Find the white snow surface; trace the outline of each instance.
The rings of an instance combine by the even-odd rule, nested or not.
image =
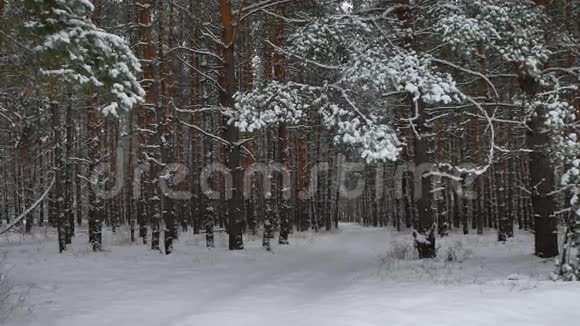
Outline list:
[[[204,235],[183,234],[177,243],[174,253],[168,256],[149,250],[146,246],[128,243],[126,231],[105,234],[105,252],[93,253],[88,249],[86,234],[80,233],[73,241],[73,245],[65,254],[59,254],[52,234],[18,237],[0,237],[0,248],[11,281],[26,294],[26,299],[4,324],[8,326],[38,325],[49,326],[186,326],[303,325],[362,326],[373,325],[492,325],[500,321],[504,325],[527,325],[574,324],[580,317],[580,284],[549,282],[548,276],[553,267],[553,262],[532,256],[533,239],[530,234],[521,232],[504,244],[495,241],[496,235],[490,231],[485,236],[454,234],[438,241],[439,257],[435,260],[419,260],[414,257],[411,234],[378,228],[365,228],[343,223],[337,233],[292,233],[290,246],[274,246],[272,253],[263,251],[259,237],[246,238],[246,250],[236,252],[228,251],[225,234],[216,234],[216,249],[204,249]],[[456,257],[448,263],[447,256]]]

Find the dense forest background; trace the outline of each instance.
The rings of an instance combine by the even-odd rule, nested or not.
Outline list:
[[[214,246],[213,232],[228,232],[230,249],[243,249],[243,234],[262,234],[266,250],[277,232],[279,244],[289,243],[293,230],[333,230],[341,220],[413,232],[421,258],[435,256],[435,238],[457,228],[466,234],[496,232],[499,242],[514,236],[514,227],[534,232],[536,255],[562,258],[561,277],[570,279],[578,270],[571,249],[579,243],[580,148],[577,140],[580,111],[580,2],[576,0],[484,0],[475,2],[464,0],[169,0],[104,1],[68,0],[38,1],[0,0],[0,230],[29,233],[42,226],[54,226],[62,253],[80,228],[88,227],[92,249],[101,250],[102,228],[129,229],[129,238],[169,254],[181,232],[205,233],[207,247]]]

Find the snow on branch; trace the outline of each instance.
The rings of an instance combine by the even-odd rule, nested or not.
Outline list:
[[[349,54],[354,49],[364,46],[365,42],[365,36],[370,35],[373,31],[370,25],[355,16],[346,15],[348,16],[330,17],[314,20],[294,31],[288,38],[284,53],[303,59],[303,64],[314,63],[320,63],[325,62],[324,66],[335,68],[335,67],[345,63],[349,58]]]
[[[547,17],[544,10],[536,5],[532,1],[522,0],[507,1],[501,0],[486,0],[478,1],[464,0],[445,2],[434,9],[433,13],[441,17],[435,26],[436,35],[440,35],[442,42],[449,44],[457,52],[467,57],[479,54],[478,48],[489,49],[494,53],[498,53],[506,61],[519,64],[524,71],[531,76],[538,76],[549,56],[550,52],[544,43],[545,28]],[[453,2],[453,6],[443,5],[449,2]]]
[[[262,88],[255,89],[247,93],[238,93],[235,97],[236,104],[235,109],[229,112],[230,119],[229,123],[233,124],[243,132],[252,132],[273,125],[281,123],[292,125],[296,125],[305,121],[311,113],[316,113],[320,116],[325,127],[336,131],[335,142],[354,146],[359,149],[361,156],[368,161],[383,160],[396,160],[401,147],[395,132],[390,126],[382,123],[375,117],[362,113],[350,99],[345,92],[335,85],[331,86],[313,86],[292,82],[284,83],[273,81]],[[346,107],[341,107],[342,104],[334,99],[339,97],[349,103]],[[339,92],[339,96],[333,96],[334,94]]]
[[[363,84],[365,88],[372,87],[383,93],[392,90],[405,92],[411,95],[414,101],[421,100],[428,104],[442,103],[447,104],[454,102],[462,102],[463,96],[456,86],[454,81],[450,75],[437,72],[431,68],[431,57],[427,55],[419,55],[415,53],[401,53],[394,56],[385,55],[383,49],[378,47],[369,49],[365,52],[357,55],[350,66],[343,71],[342,83],[354,84],[358,83]]]
[[[116,115],[118,110],[129,110],[142,101],[145,94],[136,76],[141,70],[138,59],[132,53],[126,41],[122,38],[98,28],[90,21],[90,16],[94,8],[90,1],[78,0],[39,1],[24,1],[25,8],[30,18],[25,24],[27,31],[32,35],[30,47],[36,55],[42,66],[40,70],[41,74],[51,80],[62,82],[76,90],[80,90],[86,87],[105,89],[104,98],[110,102],[101,109],[103,113]]]

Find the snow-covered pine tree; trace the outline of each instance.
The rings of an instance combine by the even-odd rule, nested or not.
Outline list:
[[[59,0],[49,1],[23,0],[17,2],[22,8],[25,19],[17,39],[21,41],[20,45],[29,49],[30,55],[38,69],[37,80],[43,84],[51,101],[54,129],[56,184],[54,197],[59,205],[56,209],[59,238],[59,247],[61,251],[65,249],[67,238],[71,233],[73,220],[71,216],[72,202],[70,198],[71,189],[64,189],[66,176],[65,161],[64,142],[60,128],[61,115],[58,102],[64,92],[76,96],[83,92],[99,94],[104,105],[95,108],[100,114],[116,116],[132,108],[143,100],[144,92],[139,83],[137,76],[141,71],[138,60],[132,53],[125,40],[118,36],[107,32],[95,26],[90,19],[95,6],[88,0]],[[91,224],[91,238],[94,250],[101,250],[100,224],[103,219],[97,218]],[[72,122],[68,113],[67,124]],[[97,162],[93,161],[91,167],[96,166]],[[97,201],[96,195],[89,197]],[[72,141],[71,137],[67,134],[67,140]],[[69,125],[67,131],[72,132]],[[71,182],[67,187],[73,187]]]

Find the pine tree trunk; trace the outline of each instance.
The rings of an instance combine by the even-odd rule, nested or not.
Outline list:
[[[295,145],[296,157],[296,172],[295,192],[294,196],[296,201],[297,208],[296,209],[296,224],[300,231],[304,231],[308,230],[308,201],[299,197],[300,193],[305,190],[306,184],[306,170],[307,148],[304,137],[303,135],[296,135]]]
[[[244,248],[242,235],[243,227],[243,218],[242,209],[243,205],[242,194],[242,189],[243,175],[240,166],[241,160],[240,145],[236,143],[239,141],[239,131],[237,127],[227,124],[227,118],[224,118],[223,124],[225,128],[225,135],[226,139],[229,143],[227,157],[227,165],[233,176],[233,184],[232,195],[228,202],[228,215],[229,250],[239,250]],[[234,35],[232,17],[232,9],[230,0],[219,0],[220,10],[220,15],[223,31],[223,68],[221,80],[223,90],[221,91],[220,98],[221,104],[225,107],[230,108],[234,107],[233,98],[236,88],[235,64],[234,59]]]
[[[82,185],[81,181],[77,176],[83,174],[83,164],[77,163],[74,170],[73,174],[73,178],[75,182],[75,195],[76,217],[76,222],[79,227],[82,223],[83,209],[83,198]],[[83,130],[86,130],[86,124],[84,124],[84,119],[83,110],[78,110],[77,123],[80,127],[75,139],[76,153],[77,157],[84,157],[84,149],[81,143],[85,141]]]
[[[59,104],[53,101],[50,105],[53,132],[54,154],[55,186],[53,192],[54,208],[53,212],[57,228],[59,252],[62,253],[66,248],[66,225],[64,208],[64,190],[63,188],[65,180],[64,172],[64,161],[63,142],[61,128],[61,119],[60,115]],[[51,99],[55,97],[56,90],[56,86],[51,81]]]
[[[41,227],[43,226],[44,222],[44,216],[45,202],[44,200],[39,203],[38,212],[38,218],[37,225]],[[45,176],[45,172],[40,172],[38,178],[38,184],[41,188],[44,184]],[[45,156],[44,154],[40,154],[38,160],[38,165],[40,166],[44,166],[45,162],[44,158]],[[7,213],[6,193],[4,190],[4,201],[5,213]],[[2,223],[1,220],[1,216],[0,219],[0,224]]]
[[[279,244],[285,245],[289,244],[290,223],[289,218],[290,208],[289,195],[291,185],[284,185],[284,175],[285,171],[281,171],[279,174],[279,180],[278,184],[279,188],[280,204],[279,210],[280,218],[279,216],[280,224]],[[279,146],[279,151],[280,161],[285,168],[289,169],[289,153],[288,134],[288,130],[284,125],[280,125],[278,130]]]
[[[262,245],[267,251],[271,251],[271,240],[273,237],[274,228],[273,223],[274,223],[275,215],[273,205],[273,199],[271,194],[266,194],[267,197],[265,201],[265,218],[264,222],[263,241]]]
[[[204,217],[204,222],[206,237],[206,247],[211,248],[215,246],[214,239],[214,224],[217,217],[217,208],[215,207],[218,203],[218,201],[213,199],[209,199],[204,197],[200,190],[201,206],[200,210]],[[203,141],[203,152],[213,153],[213,147],[211,141],[206,137]],[[205,130],[209,129],[212,125],[211,114],[203,119]],[[206,165],[211,164],[211,155],[209,154],[205,156],[205,160],[204,162]],[[215,176],[211,176],[211,180],[208,182],[213,186],[215,186]],[[207,93],[204,87],[203,94],[203,99]]]
[[[555,207],[554,199],[549,194],[553,190],[554,176],[547,147],[550,141],[545,129],[545,124],[543,108],[540,108],[536,114],[532,116],[529,126],[531,131],[528,137],[528,144],[533,151],[530,155],[530,182],[532,194],[532,203],[534,216],[535,246],[535,254],[540,257],[546,258],[558,255],[558,246],[556,224],[556,219],[554,215]]]
[[[279,244],[284,245],[289,244],[290,222],[289,218],[290,212],[290,185],[284,185],[285,180],[284,175],[287,171],[280,171],[278,181],[279,210],[278,210],[280,225]],[[284,124],[280,124],[278,128],[278,157],[279,161],[284,168],[290,171],[289,134],[288,130]],[[284,56],[280,52],[276,52],[273,58],[274,72],[273,79],[279,81],[284,81],[286,73]],[[284,21],[276,22],[275,30],[273,34],[273,43],[279,47],[283,46],[285,39],[285,30]],[[282,15],[284,15],[284,8],[280,9]]]
[[[558,251],[556,222],[554,214],[555,208],[555,204],[553,199],[549,194],[553,190],[554,180],[554,176],[547,147],[550,142],[545,126],[545,113],[543,107],[538,107],[532,116],[529,123],[528,144],[532,151],[529,156],[529,164],[530,186],[532,193],[532,202],[534,219],[535,241],[535,254],[541,257],[553,257],[558,255]],[[532,97],[537,92],[538,86],[538,82],[524,71],[518,71],[520,86],[523,92]],[[545,7],[547,1],[543,0],[535,0],[536,5]]]
[[[72,101],[72,94],[69,94],[68,98],[69,102],[66,107],[66,140],[64,173],[65,181],[64,207],[65,211],[65,220],[67,224],[66,231],[67,229],[66,242],[68,244],[72,243],[71,239],[75,233],[75,225],[73,209],[73,186],[74,186],[71,174],[71,163],[69,160],[72,154],[73,142],[74,141],[73,134]]]
[[[153,66],[154,54],[152,30],[152,12],[153,0],[138,0],[138,24],[140,28],[140,36],[141,54],[140,58],[142,62],[143,78],[142,86],[146,93],[145,98],[145,103],[139,108],[138,115],[139,141],[139,164],[146,165],[150,163],[148,159],[151,153],[148,153],[149,135],[154,130],[150,130],[154,114],[154,108],[157,103],[157,98],[153,73]],[[154,250],[159,248],[159,226],[158,222],[159,214],[157,207],[159,203],[158,198],[154,198],[156,190],[152,179],[155,174],[156,167],[152,166],[148,174],[151,177],[147,180],[143,180],[139,186],[142,190],[140,196],[137,200],[137,217],[140,227],[140,235],[145,245],[147,241],[148,224],[151,223],[152,229],[152,241],[151,245]],[[138,171],[141,178],[144,171]]]
[[[101,135],[99,113],[96,107],[97,103],[96,97],[92,98],[87,111],[88,152],[86,153],[91,160],[89,167],[89,173],[95,170],[99,160],[100,154]],[[103,199],[95,193],[93,189],[90,189],[88,199],[89,213],[88,211],[89,225],[89,240],[94,251],[98,251],[102,250],[102,223],[105,215]],[[93,182],[100,182],[97,180],[90,180]],[[90,184],[88,188],[92,188]]]
[[[161,95],[158,99],[158,122],[159,128],[158,133],[161,152],[161,161],[165,164],[171,164],[175,162],[174,145],[175,147],[173,107],[172,67],[166,60],[164,52],[164,47],[165,39],[168,39],[168,46],[172,48],[173,9],[172,11],[172,4],[169,8],[169,22],[168,37],[165,37],[166,30],[163,23],[163,17],[159,17],[159,21],[158,25],[159,29],[158,35],[159,43],[160,76],[159,84]],[[163,221],[164,228],[163,232],[164,238],[164,250],[167,255],[171,253],[173,249],[173,241],[176,237],[177,233],[176,216],[176,203],[169,193],[164,193],[158,184],[158,189],[160,196],[160,204],[162,208],[160,216]],[[165,180],[168,190],[174,189],[175,184],[172,184],[172,176],[162,176]],[[159,12],[164,12],[164,8],[163,3],[159,2]]]
[[[126,151],[126,165],[122,167],[125,171],[126,175],[124,182],[124,193],[123,191],[125,210],[125,215],[126,221],[129,226],[130,240],[132,243],[136,241],[135,232],[135,218],[134,205],[135,203],[133,190],[135,153],[134,150],[134,112],[132,109],[128,115],[128,136],[123,140]]]
[[[422,237],[416,236],[415,241],[419,254],[420,258],[434,258],[436,255],[434,231],[434,222],[432,209],[431,178],[424,175],[417,176],[418,184],[417,186],[421,187],[421,197],[417,199],[418,227],[418,232]],[[415,163],[417,168],[429,163],[429,146],[428,139],[429,129],[425,123],[426,115],[424,105],[420,100],[416,103],[418,112],[417,119],[414,121],[418,135],[415,136],[414,146],[415,148]]]

